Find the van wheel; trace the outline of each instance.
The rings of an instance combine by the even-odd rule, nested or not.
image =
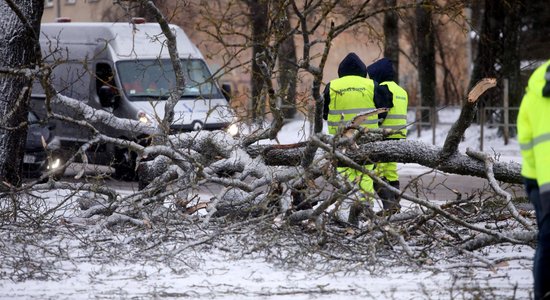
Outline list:
[[[131,181],[136,181],[138,178],[137,172],[135,171],[136,165],[137,154],[127,149],[122,149],[116,148],[115,153],[113,167],[115,171],[112,175],[112,177],[118,180]]]

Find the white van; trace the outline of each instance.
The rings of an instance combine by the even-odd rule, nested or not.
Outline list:
[[[45,61],[55,65],[52,75],[52,81],[57,91],[65,95],[82,101],[92,107],[109,111],[118,117],[149,122],[155,124],[164,117],[165,101],[176,86],[174,74],[167,47],[166,39],[158,23],[135,22],[131,23],[42,23],[40,41]],[[235,115],[229,104],[230,88],[225,86],[222,92],[214,79],[200,51],[189,39],[183,30],[177,26],[169,25],[177,40],[177,50],[182,63],[185,80],[185,90],[175,109],[174,119],[170,129],[174,132],[178,132],[204,129],[209,130],[226,129],[233,122]],[[126,149],[118,149],[111,145],[101,145],[88,153],[88,159],[94,163],[114,166],[118,177],[135,177],[132,173],[136,162]],[[55,134],[60,140],[63,149],[71,150],[88,141],[92,133],[88,128],[58,121]],[[31,108],[41,117],[45,117],[44,92],[40,85],[34,84],[32,94]],[[142,137],[130,130],[102,131],[109,136],[143,142]],[[63,113],[60,109],[53,107],[54,112]],[[79,116],[71,116],[79,120]]]

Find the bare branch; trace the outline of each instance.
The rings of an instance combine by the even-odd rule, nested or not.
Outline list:
[[[477,99],[487,90],[495,86],[496,86],[496,79],[492,78],[485,78],[478,82],[468,95],[468,99],[464,104],[459,117],[450,130],[445,141],[440,154],[440,160],[444,161],[457,152],[458,146],[463,136],[465,131],[471,124],[477,110]]]
[[[508,209],[512,215],[515,219],[529,230],[533,230],[534,228],[530,222],[520,215],[512,202],[512,196],[507,192],[502,189],[496,181],[494,175],[493,169],[494,163],[494,159],[487,154],[469,149],[468,148],[466,153],[470,156],[480,160],[484,162],[486,169],[487,178],[490,184],[490,185],[497,194],[505,197],[506,201],[506,205]]]

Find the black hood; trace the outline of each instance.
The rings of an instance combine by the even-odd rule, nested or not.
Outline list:
[[[393,65],[390,59],[382,58],[367,67],[367,72],[370,78],[379,83],[387,81],[394,81],[394,74]]]
[[[338,69],[338,76],[341,77],[352,75],[360,76],[365,78],[367,74],[367,70],[366,66],[356,54],[352,52],[347,55],[341,62]]]

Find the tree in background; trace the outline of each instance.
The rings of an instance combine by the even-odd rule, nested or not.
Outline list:
[[[21,183],[21,171],[24,152],[25,138],[27,131],[27,117],[32,78],[24,74],[32,71],[33,67],[39,64],[40,51],[34,43],[38,36],[44,4],[44,0],[27,0],[14,2],[9,0],[0,2],[0,29],[0,58],[0,113],[1,117],[0,126],[0,181],[3,190],[6,185],[17,186]]]
[[[401,44],[400,53],[406,60],[401,63],[406,70],[409,63],[418,72],[418,76],[406,73],[402,73],[403,84],[408,88],[412,105],[435,106],[459,105],[467,90],[467,82],[469,77],[468,52],[468,39],[466,35],[468,31],[468,24],[464,9],[465,1],[455,0],[450,0],[443,2],[436,2],[432,1],[420,2],[420,6],[400,14],[401,21],[404,25],[400,29],[400,37],[406,41]],[[435,104],[425,103],[425,97],[416,93],[417,89],[421,91],[423,86],[427,86],[428,91],[435,90],[427,93],[433,95]],[[429,121],[427,109],[422,116],[418,116],[419,120],[425,122]],[[428,69],[420,66],[421,60],[428,64]],[[426,77],[426,70],[433,70],[433,74]],[[425,17],[430,14],[430,18]],[[416,99],[418,95],[421,99]]]
[[[383,29],[384,33],[384,56],[392,61],[394,65],[395,77],[395,81],[399,83],[399,40],[398,17],[398,12],[394,10],[390,10],[384,13]],[[385,5],[388,7],[397,7],[397,0],[385,0]]]
[[[501,73],[502,79],[507,79],[508,85],[508,95],[509,102],[508,106],[513,107],[519,107],[525,86],[522,82],[521,77],[521,58],[520,43],[521,17],[525,9],[526,0],[515,0],[513,1],[496,1],[504,7],[500,8],[506,12],[506,16],[503,20],[501,37],[502,41],[502,51],[501,58],[502,66]],[[517,110],[509,113],[510,120],[517,120]],[[515,131],[512,132],[515,136]],[[501,106],[500,103],[496,105]]]
[[[280,106],[284,117],[288,119],[293,118],[295,115],[297,110],[296,105],[298,74],[298,68],[296,54],[296,45],[294,39],[294,35],[289,35],[292,29],[290,20],[291,16],[290,11],[290,6],[278,8],[277,22],[278,22],[277,26],[280,31],[279,35],[282,40],[278,48],[278,73],[279,90],[281,102]],[[285,1],[281,1],[278,5],[285,5]]]
[[[520,65],[521,60],[519,39],[521,27],[521,17],[525,10],[527,4],[522,0],[497,0],[495,1],[484,1],[484,4],[475,3],[481,7],[484,14],[478,16],[482,19],[476,23],[480,26],[477,42],[477,47],[474,60],[474,66],[470,82],[470,87],[480,79],[486,77],[493,77],[497,78],[498,84],[498,88],[489,92],[479,104],[487,106],[502,106],[503,90],[503,79],[508,79],[509,85],[509,92],[510,106],[519,106],[524,84],[521,80]],[[515,114],[509,117],[515,120]],[[477,10],[474,6],[473,10]]]
[[[435,58],[435,32],[432,20],[432,6],[422,3],[416,9],[416,43],[418,59],[418,74],[420,85],[420,96],[422,106],[429,107],[436,107],[436,81]],[[423,110],[421,114],[421,119],[424,123],[430,120],[430,112],[427,110]]]
[[[266,55],[266,44],[268,43],[269,9],[269,0],[245,0],[245,1],[249,8],[248,15],[250,19],[252,52],[251,67],[251,95],[252,107],[251,111],[253,120],[264,117],[265,113],[265,103],[266,99],[262,91],[264,87],[264,83],[265,77],[263,76],[260,64],[260,55]]]
[[[252,119],[264,119],[266,111],[266,97],[275,97],[274,93],[277,92],[276,107],[269,108],[271,113],[275,109],[280,109],[284,118],[292,118],[296,112],[296,90],[298,71],[296,55],[296,48],[291,26],[289,1],[253,0],[245,0],[249,8],[249,13],[251,32],[252,53],[251,68],[251,83]],[[274,59],[278,62],[278,74],[274,75],[279,85],[277,91],[269,89],[270,84],[266,82],[265,73],[261,69],[260,62],[274,66]],[[261,93],[264,87],[268,89],[266,94]]]
[[[504,30],[510,30],[512,26],[516,26],[516,31],[519,24],[515,21],[513,15],[519,13],[507,4],[510,3],[518,4],[518,1],[484,1],[483,12],[481,16],[480,26],[477,43],[477,47],[474,62],[474,67],[470,81],[470,88],[478,80],[485,77],[493,77],[498,78],[500,82],[503,77],[502,68],[504,64],[503,56],[505,51],[517,51],[517,44],[514,45],[517,35],[514,33],[509,33]],[[500,92],[496,89],[491,92],[487,93],[483,102],[486,105],[497,105],[502,98]],[[512,64],[518,64],[519,69],[519,61],[515,59],[511,62],[507,62],[507,71],[513,70]],[[512,49],[504,49],[505,45],[504,36],[509,34],[513,37],[507,37],[507,46],[512,46]],[[514,57],[514,54],[509,54],[508,57]]]

